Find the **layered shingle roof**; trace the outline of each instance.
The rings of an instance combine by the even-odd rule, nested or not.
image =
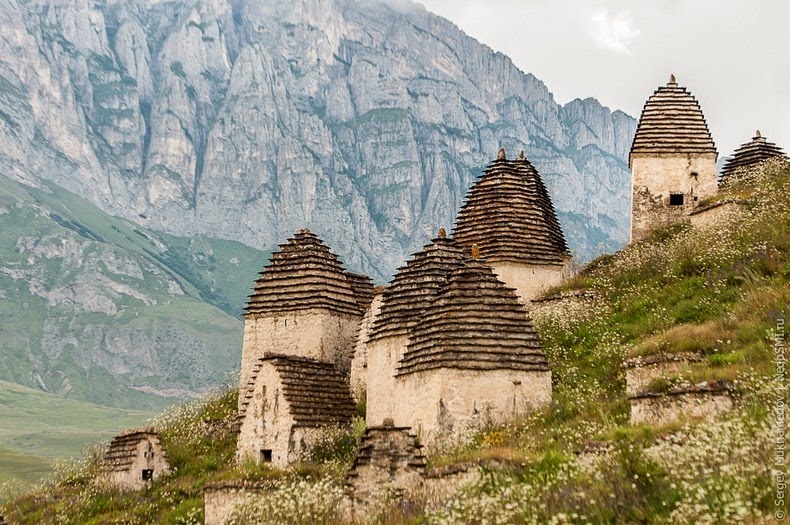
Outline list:
[[[141,441],[150,439],[156,446],[161,446],[158,436],[153,427],[148,426],[135,429],[127,430],[113,438],[101,464],[101,470],[105,471],[126,471],[132,466],[137,456],[137,448]]]
[[[307,229],[302,229],[284,244],[280,245],[280,250],[273,254],[269,264],[260,274],[246,308],[246,315],[256,314],[277,313],[317,308],[323,308],[339,313],[355,315],[362,315],[372,299],[373,287],[368,277],[346,271],[339,260],[319,238]]]
[[[447,237],[445,231],[441,229],[437,238],[418,252],[403,267],[399,268],[391,283],[384,292],[380,312],[370,330],[369,341],[391,336],[408,335],[410,329],[419,319],[425,309],[446,281],[453,270],[463,264],[463,250]]]
[[[420,320],[414,327],[406,350],[398,366],[399,375],[440,368],[484,370],[548,370],[548,364],[537,334],[524,307],[519,301],[515,290],[506,286],[482,260],[468,260],[452,272],[446,285],[422,313]]]
[[[260,359],[260,363],[270,362],[276,369],[281,382],[283,395],[290,408],[290,413],[297,426],[317,426],[347,423],[356,415],[356,406],[351,396],[347,377],[336,369],[333,364],[321,362],[311,358],[269,354]]]
[[[469,250],[474,243],[479,247],[481,255],[490,262],[507,261],[534,264],[563,264],[569,256],[567,244],[548,192],[537,170],[524,157],[522,152],[517,160],[507,160],[504,150],[500,149],[497,159],[487,167],[480,178],[473,184],[459,213],[452,238],[461,246]]]
[[[630,152],[629,167],[635,154],[693,154],[716,153],[715,145],[698,101],[685,87],[679,87],[672,74],[667,85],[659,87],[646,102],[642,111]]]
[[[762,136],[758,130],[752,140],[738,147],[731,158],[727,160],[722,169],[722,181],[729,177],[738,169],[753,166],[771,158],[778,157],[786,157],[785,153],[774,143],[768,142],[766,138]]]

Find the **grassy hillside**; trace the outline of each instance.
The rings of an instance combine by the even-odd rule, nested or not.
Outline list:
[[[241,346],[241,313],[248,290],[268,255],[235,242],[199,237],[188,239],[161,234],[106,214],[86,201],[54,185],[35,189],[0,176],[0,378],[66,397],[115,407],[145,409],[160,408],[223,380],[228,371],[236,366]]]
[[[27,486],[50,473],[53,463],[81,456],[86,444],[109,438],[122,429],[139,425],[150,417],[151,413],[113,409],[58,397],[5,381],[0,381],[0,484],[11,482],[17,487]]]
[[[784,384],[773,380],[774,335],[790,310],[790,166],[776,162],[744,176],[728,192],[750,201],[745,211],[703,231],[684,225],[658,230],[647,240],[593,262],[561,290],[595,291],[600,299],[542,313],[534,318],[553,371],[553,404],[507,425],[483,427],[458,446],[430,452],[431,467],[474,462],[483,471],[480,479],[449,495],[414,493],[383,503],[364,520],[370,523],[710,523],[768,523],[774,511],[775,484],[772,476],[774,404],[785,395]],[[301,465],[285,471],[233,466],[235,392],[229,389],[201,403],[184,406],[159,418],[158,426],[177,472],[148,490],[132,495],[92,484],[97,456],[90,456],[50,484],[8,503],[3,510],[14,522],[107,523],[120,518],[125,523],[201,523],[202,487],[211,480],[234,479],[270,480],[273,493],[248,509],[239,523],[341,523],[342,481],[359,432],[332,435]],[[711,421],[686,419],[662,426],[630,425],[622,365],[630,355],[698,351],[705,359],[663,380],[670,386],[722,378],[734,381],[735,409]]]

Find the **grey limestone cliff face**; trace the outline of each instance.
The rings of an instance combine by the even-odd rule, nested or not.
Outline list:
[[[415,5],[364,0],[99,0],[5,0],[0,8],[0,171],[32,186],[46,178],[84,197],[109,212],[165,232],[188,236],[200,234],[235,240],[267,250],[305,225],[319,232],[350,267],[383,280],[441,226],[450,227],[470,183],[501,145],[514,155],[522,148],[544,177],[574,250],[584,256],[625,241],[629,212],[627,155],[636,121],[589,98],[559,106],[545,85],[533,76],[519,71],[508,58],[473,40],[449,22]]]

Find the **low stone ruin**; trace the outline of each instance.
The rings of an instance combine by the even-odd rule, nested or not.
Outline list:
[[[631,412],[630,420],[632,424],[640,424],[661,425],[684,419],[711,419],[720,414],[732,409],[733,401],[731,394],[732,386],[729,381],[716,381],[714,382],[702,382],[691,386],[677,387],[661,393],[653,393],[649,392],[629,397]]]
[[[125,431],[113,439],[102,461],[98,482],[129,490],[138,490],[148,486],[157,479],[169,473],[171,469],[167,456],[153,427],[145,427]]]
[[[693,363],[703,362],[703,356],[695,352],[684,352],[682,353],[664,353],[635,357],[626,361],[624,365],[626,376],[626,393],[629,397],[649,393],[651,383],[661,379],[675,375]]]
[[[694,363],[702,362],[704,358],[701,354],[694,352],[666,353],[635,357],[626,361],[624,366],[626,373],[626,392],[630,405],[630,423],[635,424],[645,424],[660,425],[683,419],[709,419],[731,408],[733,403],[731,394],[732,386],[728,381],[702,382],[695,385],[680,385],[664,390],[657,390],[654,385],[658,381],[675,376]]]
[[[357,503],[376,499],[382,495],[399,497],[406,491],[414,489],[422,483],[426,468],[426,460],[419,443],[408,427],[396,427],[391,420],[387,420],[384,425],[368,427],[361,441],[360,447],[354,463],[347,476],[347,486],[352,497]]]

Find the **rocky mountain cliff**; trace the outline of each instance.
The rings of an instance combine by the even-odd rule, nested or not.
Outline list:
[[[523,149],[545,178],[573,249],[584,257],[621,243],[627,235],[628,205],[626,156],[635,127],[633,118],[586,99],[559,106],[543,82],[518,70],[508,58],[471,39],[451,23],[409,3],[366,0],[6,0],[0,9],[0,173],[35,187],[48,180],[78,194],[104,210],[153,229],[181,236],[208,235],[267,250],[302,226],[317,230],[352,269],[366,271],[380,282],[441,226],[449,227],[471,181],[503,145],[512,155]]]

